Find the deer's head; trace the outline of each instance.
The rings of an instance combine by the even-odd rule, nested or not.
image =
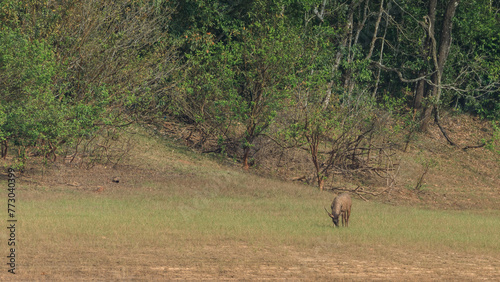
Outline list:
[[[338,217],[336,217],[325,208],[325,210],[330,217],[331,217],[333,222],[336,227],[338,227],[338,223],[339,221]]]

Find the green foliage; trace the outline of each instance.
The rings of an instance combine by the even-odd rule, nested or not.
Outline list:
[[[0,81],[2,85],[0,92],[0,141],[4,141],[12,149],[17,147],[22,160],[33,154],[55,158],[62,146],[76,149],[83,139],[93,140],[94,134],[104,127],[109,129],[137,120],[149,120],[162,114],[167,103],[159,89],[171,89],[177,74],[171,71],[177,67],[175,48],[176,41],[166,35],[162,28],[170,17],[170,9],[164,2],[146,3],[142,1],[64,1],[60,2],[31,0],[22,2],[16,1],[3,1],[0,6]]]
[[[282,112],[287,104],[291,102],[292,92],[298,84],[297,74],[307,68],[301,57],[304,51],[304,41],[294,33],[293,26],[289,26],[285,18],[274,15],[267,21],[254,14],[252,23],[232,29],[225,41],[214,42],[214,34],[191,31],[186,36],[193,51],[186,56],[191,61],[186,80],[182,85],[183,95],[174,98],[182,112],[193,121],[207,125],[230,142],[240,142],[242,148],[252,148],[254,139],[265,131],[273,122],[278,114]]]
[[[62,11],[61,6],[56,3],[50,3],[50,1],[42,0],[30,0],[22,1],[6,0],[1,2],[0,7],[0,19],[2,26],[13,29],[19,28],[20,32],[32,38],[41,39],[48,39],[53,32],[56,32],[57,27],[57,23],[61,18]]]
[[[416,83],[403,82],[399,76],[409,79],[426,74],[429,80],[434,69],[424,17],[429,13],[427,5],[410,1],[384,2],[380,22],[377,17],[381,2],[365,1],[212,1],[193,0],[117,1],[51,1],[39,0],[19,1],[5,0],[0,3],[1,59],[0,138],[18,146],[35,148],[44,154],[54,154],[55,148],[93,134],[101,126],[114,126],[136,121],[147,122],[169,115],[200,126],[206,134],[219,137],[226,150],[257,150],[255,138],[268,133],[285,143],[304,144],[306,134],[334,138],[350,131],[356,137],[379,119],[388,119],[381,111],[398,120],[398,126],[377,130],[377,135],[409,128],[408,143],[418,125],[406,95],[414,93]],[[499,119],[500,101],[498,87],[500,79],[500,36],[498,4],[488,0],[460,2],[454,21],[452,47],[443,75],[443,91],[439,101],[434,97],[425,98],[431,89],[428,83],[423,100],[444,107],[455,107],[494,120]],[[446,0],[438,2],[434,34],[439,44]],[[375,62],[398,71],[381,68]]]
[[[52,78],[56,72],[56,66],[53,60],[53,55],[49,47],[42,41],[31,42],[17,31],[7,29],[0,31],[0,73],[3,86],[0,92],[3,108],[7,110],[6,120],[2,126],[2,131],[6,138],[13,139],[16,145],[34,145],[37,139],[56,135],[57,126],[53,127],[61,120],[56,116],[60,110],[52,93]]]
[[[486,144],[486,148],[498,154],[500,154],[500,127],[497,121],[492,121],[493,132],[493,136],[491,140],[482,140],[482,142]]]
[[[500,95],[498,89],[498,84],[500,80],[500,18],[496,9],[500,7],[492,7],[492,1],[478,0],[464,2],[460,4],[455,24],[454,35],[458,40],[450,54],[451,65],[465,65],[466,67],[459,68],[457,67],[447,68],[448,75],[450,78],[458,81],[461,88],[470,90],[466,93],[449,93],[450,96],[448,100],[450,104],[454,103],[455,105],[489,119],[496,120],[500,119]]]
[[[3,129],[7,119],[7,115],[5,112],[5,106],[2,104],[0,104],[0,142],[5,141],[6,139],[6,134]]]
[[[65,143],[71,143],[75,138],[85,135],[91,134],[96,130],[97,122],[103,122],[104,113],[108,103],[106,86],[96,89],[88,98],[81,101],[73,101],[69,99],[64,99],[59,92],[61,89],[54,85],[54,78],[63,72],[64,66],[57,65],[51,48],[42,40],[29,41],[27,37],[16,31],[6,28],[0,32],[0,79],[4,87],[0,91],[2,106],[0,113],[0,137],[22,148],[33,148],[43,155],[52,154],[59,145]],[[26,159],[27,155],[23,149],[20,158]]]

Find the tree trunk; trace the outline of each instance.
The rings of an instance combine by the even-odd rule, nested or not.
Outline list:
[[[426,87],[426,82],[423,80],[421,80],[417,82],[417,84],[414,97],[414,101],[413,105],[414,109],[420,112],[422,108],[422,105],[425,91]],[[419,78],[420,77],[426,74],[423,71],[422,70],[419,74]]]
[[[429,36],[432,42],[432,54],[435,72],[431,78],[433,85],[431,85],[432,89],[431,98],[432,100],[430,104],[425,108],[422,121],[421,128],[422,131],[427,131],[431,119],[432,111],[439,105],[442,88],[442,77],[444,66],[448,56],[451,45],[452,37],[452,27],[453,25],[452,20],[454,16],[460,0],[450,0],[447,5],[442,26],[440,33],[440,43],[438,51],[436,41],[434,35],[434,26],[435,20],[431,17],[429,22]],[[434,8],[434,18],[435,16],[435,6]],[[432,0],[431,3],[436,1],[437,0]],[[430,5],[430,13],[432,7]]]
[[[244,147],[243,163],[243,169],[247,170],[249,169],[249,165],[248,160],[250,151],[250,147],[246,147],[245,149]]]
[[[378,19],[377,20],[375,29],[371,44],[369,53],[366,58],[367,59],[371,59],[371,58],[375,44],[377,38],[378,30],[383,13],[383,5],[384,1],[382,0],[381,3]],[[385,41],[387,33],[388,25],[387,20],[386,18],[386,22],[383,35],[381,39],[381,43],[379,57],[379,64],[382,64],[385,44]],[[374,99],[376,99],[376,97],[380,81],[381,70],[379,67],[377,70],[375,85],[373,90],[372,97]]]
[[[355,10],[364,0],[353,0],[349,5],[347,18],[348,20],[344,28],[344,32],[342,40],[339,46],[335,57],[335,61],[332,68],[332,76],[336,73],[340,65],[342,58],[342,51],[348,48],[348,44],[352,44],[351,40],[352,36],[353,22],[352,24],[353,19],[353,15]],[[325,110],[328,106],[331,99],[332,89],[336,82],[333,78],[328,85],[325,97],[322,103],[322,109]],[[344,76],[344,81],[346,81],[345,78]]]
[[[439,53],[437,57],[437,72],[433,77],[437,78],[432,80],[436,86],[433,86],[433,97],[435,97],[437,101],[435,102],[439,102],[442,88],[441,81],[444,68],[450,50],[452,38],[452,30],[453,24],[452,20],[455,14],[458,5],[461,0],[450,0],[447,6],[442,28],[441,32],[441,36],[439,49]]]
[[[414,105],[416,110],[421,111],[421,123],[420,130],[423,132],[427,132],[430,121],[430,117],[432,112],[432,105],[423,105],[423,99],[430,96],[429,87],[428,83],[424,80],[420,80],[422,81],[417,82],[417,89],[416,89]],[[430,0],[428,8],[428,14],[426,18],[427,30],[427,35],[425,41],[424,50],[424,55],[426,58],[432,55],[432,51],[433,43],[432,38],[434,38],[435,26],[436,9],[437,5],[437,0]],[[426,72],[423,70],[422,74]]]
[[[324,189],[324,180],[321,176],[321,178],[318,177],[318,184],[320,191],[323,191]]]
[[[0,149],[1,153],[1,158],[3,158],[5,160],[7,156],[8,145],[8,141],[7,140],[3,140],[1,143],[1,147],[0,145],[1,151]]]
[[[315,167],[317,180],[320,191],[323,191],[324,185],[324,178],[320,170],[320,165],[318,157],[319,138],[319,134],[315,132],[314,132],[310,135],[306,135],[306,138],[309,144],[310,152],[312,160],[314,167]]]

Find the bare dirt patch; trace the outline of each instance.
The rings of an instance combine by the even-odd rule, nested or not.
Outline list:
[[[68,254],[63,260],[55,254],[30,254],[21,260],[18,275],[0,273],[0,279],[39,280],[96,279],[110,280],[131,279],[135,280],[168,279],[196,280],[207,279],[309,279],[320,280],[343,279],[360,281],[373,280],[395,281],[406,280],[414,281],[431,280],[500,280],[500,258],[481,255],[468,255],[453,253],[438,254],[411,250],[390,249],[380,246],[351,251],[349,249],[298,251],[293,247],[273,248],[255,248],[244,244],[221,241],[217,246],[205,245],[197,249],[180,253],[171,246],[167,246],[163,249],[149,249],[145,247],[139,252],[130,253],[125,250],[118,250],[114,253],[86,252]],[[45,263],[40,265],[36,261]]]

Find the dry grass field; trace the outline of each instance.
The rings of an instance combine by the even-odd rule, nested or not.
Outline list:
[[[7,273],[8,231],[4,227],[0,233],[1,256],[4,260],[0,280],[165,280],[234,279],[403,280],[500,280],[500,189],[488,175],[500,171],[497,164],[484,175],[479,166],[476,180],[478,188],[460,192],[453,185],[457,178],[448,176],[450,186],[439,173],[448,166],[459,172],[452,156],[442,162],[439,170],[428,178],[429,186],[414,198],[421,202],[410,201],[395,192],[391,201],[373,199],[365,201],[355,197],[349,228],[335,228],[323,208],[329,206],[335,195],[330,192],[321,192],[310,186],[261,177],[198,154],[164,140],[137,134],[135,138],[136,145],[127,160],[114,167],[96,166],[87,170],[60,164],[34,167],[17,180],[16,203],[16,274]],[[7,192],[0,199],[3,222],[7,225]],[[6,174],[1,174],[0,185],[7,189]],[[412,194],[403,185],[401,195]],[[112,182],[113,177],[119,177],[119,183]],[[481,206],[481,198],[489,204]]]

